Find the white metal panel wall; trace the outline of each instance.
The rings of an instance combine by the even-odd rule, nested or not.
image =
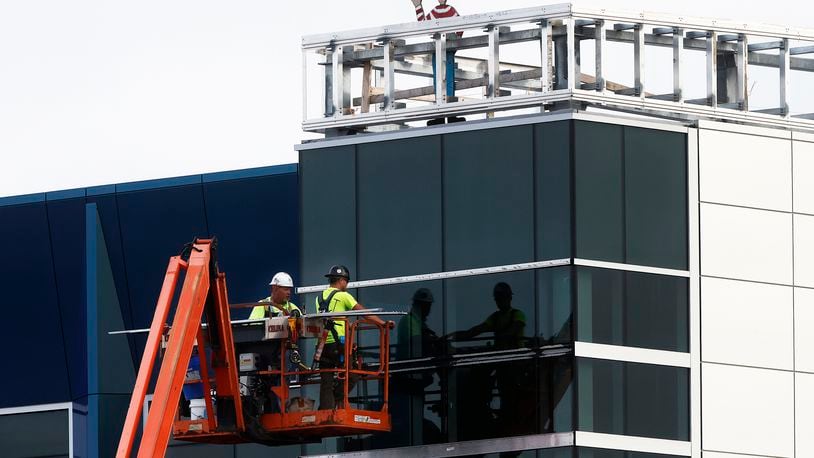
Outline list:
[[[704,361],[789,370],[794,368],[793,289],[789,287],[750,282],[708,278],[702,278],[702,356]]]
[[[728,133],[710,130],[700,130],[699,141],[701,145],[699,161],[700,198],[702,202],[713,202],[752,207],[787,211],[791,211],[791,186],[791,142],[786,139]]]
[[[809,457],[814,456],[814,374],[797,374],[795,391],[796,395],[796,457]]]
[[[794,452],[794,378],[792,372],[761,369],[705,363],[702,368],[703,406],[703,446],[705,450],[777,457],[792,457]]]
[[[814,214],[814,143],[799,141],[793,141],[793,148],[794,178],[794,211],[801,213]]]
[[[797,371],[802,371],[814,374],[814,289],[800,288],[794,288],[795,340],[795,363]],[[814,412],[814,402],[808,408]]]
[[[705,123],[698,136],[699,163],[701,296],[702,400],[702,445],[704,458],[755,456],[800,458],[814,456],[814,439],[808,439],[814,429],[814,137],[778,129],[770,130]]]
[[[759,210],[715,204],[702,203],[700,220],[701,232],[701,275],[782,284],[792,284],[792,218],[790,214],[780,212]]]

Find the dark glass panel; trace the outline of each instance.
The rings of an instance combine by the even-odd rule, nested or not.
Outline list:
[[[0,415],[0,448],[4,457],[10,458],[69,457],[69,432],[68,409],[61,410],[5,415]]]
[[[624,262],[624,223],[622,127],[615,125],[574,121],[575,198],[576,226],[576,256],[580,258],[618,262]]]
[[[339,264],[347,266],[351,272],[351,280],[355,280],[357,275],[356,266],[356,179],[355,146],[338,147],[301,151],[300,156],[300,174],[302,237],[301,280],[305,285],[325,284],[324,275],[332,265]]]
[[[358,146],[358,170],[359,254],[358,279],[369,279],[442,271],[441,174],[441,137],[434,136],[384,142],[362,144]]]
[[[639,128],[625,127],[625,215],[627,263],[679,269],[687,269],[687,179],[686,134]]]
[[[535,125],[534,129],[535,155],[535,186],[537,238],[537,250],[536,256],[538,260],[558,259],[571,257],[571,248],[570,155],[570,121],[560,121]]]
[[[444,232],[445,270],[508,264],[532,261],[534,256],[533,208],[532,126],[521,126],[501,129],[489,129],[444,135],[443,139],[444,157]]]
[[[683,352],[689,351],[688,344],[688,282],[687,278],[577,266],[577,305],[578,329],[577,340],[587,342],[640,347]]]
[[[573,319],[572,308],[572,268],[567,266],[536,270],[538,304],[539,312],[538,334],[541,344],[569,344],[573,341],[572,334],[572,323]]]
[[[459,332],[453,351],[461,353],[481,351],[504,350],[533,346],[536,333],[534,275],[534,271],[520,271],[512,273],[457,278],[446,280],[445,304],[447,333]],[[503,300],[498,301],[493,294],[499,283],[507,284],[513,294],[507,298],[508,304]]]
[[[577,358],[578,402],[578,430],[603,433],[648,437],[675,440],[689,440],[689,370],[684,368],[581,358]]]

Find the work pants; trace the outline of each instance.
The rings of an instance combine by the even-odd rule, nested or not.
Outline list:
[[[331,410],[343,404],[344,400],[344,384],[342,380],[338,378],[338,372],[322,372],[320,375],[320,399],[319,410]],[[320,369],[325,369],[338,368],[342,367],[341,360],[344,353],[344,348],[343,344],[336,342],[325,344],[320,359],[319,365]]]

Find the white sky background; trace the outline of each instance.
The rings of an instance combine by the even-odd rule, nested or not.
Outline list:
[[[301,66],[300,37],[304,35],[414,21],[413,7],[409,0],[283,2],[251,0],[224,1],[200,0],[145,0],[126,2],[103,0],[0,0],[0,196],[12,195],[295,162],[293,146],[307,136],[301,130]],[[648,11],[814,28],[814,6],[805,1],[666,0],[592,0],[579,5],[638,11]],[[537,6],[558,1],[532,0],[448,0],[463,14]],[[424,0],[426,8],[435,4],[435,0]]]

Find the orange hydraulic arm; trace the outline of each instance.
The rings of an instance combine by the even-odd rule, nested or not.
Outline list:
[[[207,416],[205,427],[209,432],[216,430],[238,434],[245,431],[237,373],[237,367],[224,274],[218,271],[216,259],[217,244],[215,239],[197,239],[179,256],[171,257],[144,352],[116,456],[120,458],[129,458],[135,441],[142,409],[155,361],[167,327],[166,321],[181,271],[187,271],[169,334],[147,419],[138,450],[138,457],[164,457],[171,434],[189,361],[197,340],[201,364],[201,379],[204,385]],[[210,346],[218,400],[218,414],[216,418],[210,395],[210,374],[204,345]],[[201,326],[204,315],[208,326],[205,330]]]

